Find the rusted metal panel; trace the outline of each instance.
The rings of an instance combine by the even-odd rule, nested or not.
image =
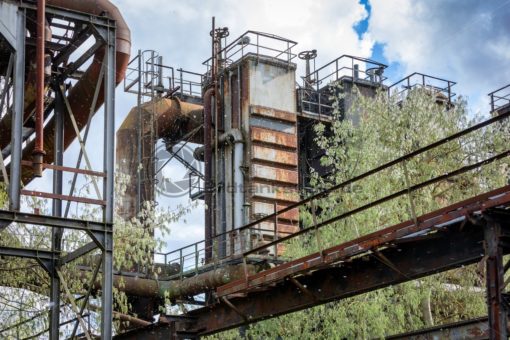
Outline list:
[[[245,154],[246,164],[249,170],[245,186],[251,191],[245,196],[250,207],[248,216],[251,223],[262,216],[268,215],[299,200],[298,189],[299,178],[297,171],[298,158],[297,151],[297,125],[295,91],[295,67],[286,63],[281,63],[262,58],[258,60],[248,56],[242,66],[241,86],[242,116],[246,135]],[[287,212],[278,217],[278,233],[281,237],[297,230],[292,224],[298,225],[299,211],[295,209]],[[256,242],[262,245],[275,240],[274,231],[261,231],[255,234]],[[276,248],[280,254],[283,248],[277,246],[270,249],[264,249],[264,252],[273,252]]]
[[[294,233],[299,230],[299,226],[298,223],[293,223],[295,224],[289,223],[284,223],[284,221],[278,221],[277,226],[277,232],[279,235],[290,234]],[[268,230],[272,232],[274,231],[274,222],[261,222],[259,227],[263,230]]]
[[[285,151],[258,145],[252,145],[252,154],[253,160],[257,160],[266,162],[275,163],[292,166],[297,166],[297,153],[293,152]]]
[[[272,214],[274,211],[274,203],[268,203],[254,200],[252,203],[252,215],[255,220],[257,216],[264,216]],[[299,221],[299,211],[296,207],[296,209],[292,209],[280,215],[279,214],[279,219],[294,221]],[[283,209],[289,205],[287,204],[277,204],[277,210]]]
[[[253,142],[258,142],[266,144],[271,144],[294,149],[297,148],[297,137],[295,134],[291,134],[274,131],[257,127],[251,127],[251,138]]]
[[[250,108],[252,115],[256,115],[274,119],[281,120],[294,123],[297,121],[296,112],[290,112],[279,110],[273,108],[256,105],[251,105]]]
[[[285,168],[279,168],[275,166],[264,165],[258,164],[252,164],[251,171],[253,179],[265,180],[293,184],[298,185],[298,172],[294,170],[290,170]]]
[[[277,120],[268,119],[263,117],[256,117],[252,116],[250,119],[250,127],[260,127],[266,129],[274,131],[278,131],[283,133],[296,135],[297,131],[296,125],[293,123]]]
[[[254,197],[265,199],[270,199],[280,201],[295,202],[299,202],[299,194],[296,188],[292,186],[276,186],[269,184],[252,181],[251,188],[252,192]]]

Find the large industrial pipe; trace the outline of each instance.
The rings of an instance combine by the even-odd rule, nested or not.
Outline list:
[[[245,269],[244,265],[232,265],[213,270],[182,280],[162,281],[126,276],[114,275],[114,284],[117,288],[122,285],[122,291],[129,295],[144,297],[157,297],[173,299],[182,297],[193,296],[211,290],[235,280],[242,278],[245,274]],[[248,264],[246,267],[247,274],[250,275],[257,273],[257,266]]]
[[[116,85],[123,80],[129,59],[131,43],[130,38],[130,31],[118,8],[107,0],[46,0],[46,5],[82,12],[97,16],[106,15],[116,22]],[[97,50],[90,65],[75,85],[68,91],[68,100],[79,130],[84,127],[88,119],[89,114],[93,114],[104,104],[104,83],[101,83],[95,107],[91,108],[106,50],[103,46]],[[53,129],[53,118],[45,124],[43,144],[42,148],[47,154],[45,158],[45,163],[52,163],[55,133]],[[69,147],[76,137],[71,120],[65,119],[64,148]],[[31,141],[23,150],[23,159],[29,159],[36,148],[35,141]],[[31,180],[34,174],[33,169],[24,167],[22,171],[22,179],[25,184]],[[10,127],[9,122],[10,117],[4,117],[0,123],[3,132],[3,126]],[[1,148],[5,147],[5,141],[10,142],[10,132],[8,136],[1,136]],[[25,103],[25,108],[31,107],[31,103]],[[8,127],[5,131],[11,131]]]
[[[35,146],[32,153],[33,159],[33,168],[34,176],[38,177],[42,177],[42,168],[43,158],[45,154],[43,142],[44,140],[44,112],[45,78],[45,37],[46,17],[45,19],[46,4],[46,0],[37,0],[37,29],[36,64],[36,110],[35,114],[36,118],[35,137]]]
[[[205,202],[205,259],[207,263],[212,257],[212,221],[213,217],[212,202],[212,145],[212,136],[211,132],[212,128],[212,99],[215,95],[215,91],[214,88],[209,88],[204,95],[204,166],[205,188],[204,198]]]
[[[116,137],[117,141],[116,146],[116,157],[117,171],[122,174],[127,175],[129,178],[124,195],[118,199],[118,212],[121,217],[127,220],[135,216],[136,212],[137,186],[137,174],[139,167],[137,163],[139,147],[148,147],[150,146],[138,145],[137,140],[139,125],[138,117],[141,110],[146,111],[154,115],[157,127],[156,138],[166,138],[172,141],[179,141],[188,132],[193,130],[202,125],[203,117],[202,106],[190,103],[182,102],[178,99],[158,98],[154,103],[150,102],[143,104],[140,108],[136,107],[132,108],[120,127],[117,132]],[[189,141],[197,143],[203,143],[203,135],[197,134]],[[149,143],[150,141],[146,139],[141,143]]]
[[[252,275],[263,269],[265,265],[263,264],[258,265],[250,264],[245,265],[241,264],[230,265],[205,272],[189,278],[184,278],[183,280],[159,281],[155,279],[121,275],[115,274],[113,277],[113,285],[121,290],[130,296],[145,297],[162,299],[165,298],[174,299],[196,295],[216,288],[223,285],[241,278],[246,275]],[[24,282],[18,281],[14,283],[6,280],[0,276],[0,286],[18,288],[22,288],[33,291],[40,294],[48,294],[48,290],[42,288],[35,282]],[[101,289],[100,281],[96,281],[95,286],[96,289]],[[79,274],[85,276],[85,270]]]

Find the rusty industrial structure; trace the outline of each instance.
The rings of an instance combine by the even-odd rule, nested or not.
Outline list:
[[[510,155],[510,147],[421,182],[410,182],[390,194],[333,217],[321,217],[320,202],[348,187],[414,161],[436,149],[507,120],[510,114],[510,84],[489,94],[491,118],[318,193],[311,190],[311,172],[326,176],[333,170],[319,162],[325,151],[315,143],[317,122],[327,127],[350,110],[354,86],[365,96],[374,96],[377,91],[386,91],[403,99],[416,88],[429,90],[439,105],[453,106],[455,82],[416,72],[394,83],[387,85],[386,64],[347,54],[316,68],[317,50],[296,52],[298,42],[268,33],[248,31],[232,39],[227,27],[218,27],[213,17],[211,32],[211,53],[203,63],[204,72],[194,72],[168,66],[156,51],[140,51],[132,58],[130,31],[119,10],[107,0],[60,1],[56,0],[21,1],[1,0],[0,11],[0,177],[8,192],[8,208],[0,211],[0,231],[6,236],[21,224],[49,227],[53,234],[47,248],[14,248],[0,245],[0,256],[34,259],[50,277],[49,310],[39,317],[49,319],[49,328],[39,334],[57,340],[63,331],[69,337],[92,338],[90,312],[101,314],[100,338],[192,339],[452,269],[485,260],[488,316],[389,337],[396,339],[468,338],[507,339],[509,305],[504,276],[510,266],[502,257],[508,253],[510,186],[503,186],[410,219],[338,245],[321,246],[321,232],[326,227],[391,200],[407,196],[411,202],[419,190],[505,159]],[[163,273],[157,280],[142,268],[112,268],[114,208],[122,219],[131,220],[149,203],[157,203],[157,189],[162,170],[172,158],[187,169],[189,198],[204,201],[204,240],[166,253],[153,254]],[[86,294],[78,299],[69,290],[61,269],[95,251],[102,255],[82,268],[92,274]],[[125,91],[136,95],[136,103],[115,133],[115,87],[122,83]],[[290,261],[284,254],[289,243],[304,235],[316,241],[318,252]],[[102,158],[98,166],[86,150],[93,119],[103,119],[102,152],[94,151],[94,158]],[[114,311],[113,287],[125,291],[137,317]],[[102,218],[94,221],[71,218],[70,208],[86,206],[96,206]],[[62,249],[64,231],[81,232],[90,242],[73,249]],[[51,212],[29,211],[21,197],[37,197],[51,204]],[[114,198],[114,167],[129,179],[124,196]],[[184,313],[161,313],[158,308],[166,297],[174,304],[190,306]],[[114,315],[132,326],[115,335],[112,326]],[[61,304],[71,303],[76,318],[67,321],[62,318]],[[45,175],[51,171],[51,191],[43,191],[38,178]],[[80,144],[76,161],[63,152],[76,141]],[[93,193],[84,195],[76,188],[89,178]],[[312,226],[303,225],[300,215],[305,211],[312,215]],[[297,82],[297,63],[305,64],[305,75]],[[170,157],[165,163],[158,160],[160,145]],[[100,304],[94,311],[89,302],[97,293]],[[337,109],[330,95],[344,94]],[[183,148],[192,148],[191,158],[182,155]],[[0,327],[0,335],[12,327]]]

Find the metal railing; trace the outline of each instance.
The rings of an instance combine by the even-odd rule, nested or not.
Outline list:
[[[187,97],[185,96],[201,98],[204,79],[203,75],[199,73],[184,70],[181,68],[177,69],[175,73],[172,67],[171,69],[172,74],[170,78],[169,76],[170,87],[175,90],[174,95],[178,95],[179,98],[184,99]]]
[[[491,112],[492,112],[496,111],[505,106],[509,106],[510,104],[510,84],[507,85],[502,87],[488,94],[490,98],[490,100]]]
[[[455,162],[458,166],[432,178],[426,178],[414,183],[407,175],[407,165],[424,157],[429,161],[439,161],[441,156],[451,153],[451,148],[458,149],[461,144],[477,143],[478,139],[472,139],[469,135],[478,132],[483,132],[489,126],[502,121],[510,116],[510,112],[506,112],[465,129],[432,143],[361,174],[305,199],[268,215],[237,229],[216,235],[212,243],[213,260],[208,264],[204,263],[205,253],[205,241],[200,241],[188,246],[161,255],[167,264],[177,263],[180,267],[179,273],[171,278],[181,278],[198,273],[205,265],[218,264],[224,259],[231,258],[239,258],[246,264],[250,256],[262,256],[276,260],[286,260],[278,250],[282,247],[286,247],[294,239],[301,236],[308,236],[316,242],[319,251],[324,248],[321,242],[321,229],[392,200],[408,197],[409,201],[410,211],[416,214],[414,207],[414,192],[442,183],[455,183],[454,178],[469,172],[475,172],[490,164],[506,158],[510,155],[510,148],[489,154],[484,157],[463,157],[463,162]],[[373,176],[388,176],[398,172],[404,179],[401,188],[393,187],[391,193],[385,196],[365,203],[336,215],[331,215],[327,213],[318,213],[323,199],[329,200],[334,199],[334,195],[345,194],[357,186],[362,185],[362,181]],[[278,231],[278,227],[281,221],[285,219],[285,214],[296,209],[301,213],[306,212],[311,218],[311,222],[304,223],[301,219],[301,228],[298,232],[285,234]],[[264,232],[268,234],[269,238],[263,239]],[[443,151],[434,155],[437,150]],[[273,226],[269,230],[266,226]]]
[[[384,71],[387,67],[387,65],[365,58],[358,57],[350,55],[343,55],[315,70],[303,78],[303,88],[313,88],[318,91],[339,80],[345,77],[348,77],[356,81],[365,81],[374,84],[382,84],[387,78],[383,75]]]
[[[202,240],[175,250],[165,253],[156,253],[156,259],[172,269],[178,269],[177,273],[165,278],[169,280],[180,279],[196,275],[204,271],[221,266],[225,262],[230,262],[237,259],[237,262],[241,263],[243,258],[242,254],[258,248],[267,243],[278,239],[278,235],[290,234],[278,231],[277,224],[272,223],[273,229],[262,228],[262,223],[259,224],[241,228],[217,235],[213,239],[211,249],[212,249],[213,259],[209,264],[205,262],[206,247],[205,240]],[[270,248],[251,256],[261,259],[269,260],[273,261],[284,260],[283,256],[279,256],[277,246]]]
[[[140,91],[141,96],[151,97],[151,88],[153,88],[163,95],[168,96],[173,96],[183,100],[193,98],[201,101],[204,78],[202,74],[185,70],[181,68],[176,69],[173,67],[164,65],[160,62],[150,61],[152,67],[147,67],[149,62],[145,60],[140,60],[146,51],[135,57],[129,62],[124,81],[124,91],[129,93],[138,94]],[[158,55],[152,58],[159,58]]]
[[[343,55],[302,77],[303,85],[299,87],[297,91],[298,97],[298,106],[301,111],[315,114],[331,116],[333,112],[331,96],[334,89],[333,85],[338,83],[342,80],[347,79],[354,82],[363,83],[369,85],[380,85],[387,79],[384,75],[384,71],[387,65],[369,59],[348,55]]]
[[[333,94],[328,91],[318,91],[311,89],[300,87],[297,90],[298,111],[303,112],[309,113],[316,114],[320,116],[333,116],[333,109],[332,102],[330,98]]]
[[[405,99],[410,92],[417,89],[424,89],[430,92],[431,94],[436,95],[436,100],[445,102],[451,105],[452,99],[457,95],[452,91],[452,87],[457,83],[452,81],[428,75],[415,72],[400,80],[388,87],[388,94],[398,96],[399,100]]]
[[[292,48],[297,45],[297,42],[272,34],[248,30],[229,44],[224,47],[219,51],[220,57],[224,64],[225,67],[249,54],[257,56],[263,56],[267,58],[286,62],[290,64],[297,55],[292,52]],[[207,67],[207,74],[210,74],[212,63],[212,58],[210,58],[202,63]]]

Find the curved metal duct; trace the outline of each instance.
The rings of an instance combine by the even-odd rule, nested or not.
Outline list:
[[[130,56],[131,40],[129,28],[117,7],[107,0],[47,0],[47,5],[91,14],[97,16],[106,15],[111,19],[116,21],[116,86],[124,79]],[[106,48],[102,47],[96,51],[92,62],[80,79],[68,92],[68,100],[80,130],[85,126],[90,113],[94,95],[96,89]],[[44,149],[48,155],[44,158],[46,163],[52,163],[54,159],[53,155],[54,141],[53,118],[46,123],[44,131]],[[68,118],[65,122],[64,145],[65,150],[77,138],[71,122]],[[92,109],[93,114],[104,104],[104,94],[103,85],[101,85],[95,108]],[[22,179],[25,184],[33,178],[33,170],[25,166],[22,170]],[[23,149],[23,159],[29,159],[36,143],[32,142]],[[3,131],[10,131],[10,124],[6,125],[7,130],[3,128],[6,123],[5,116],[0,125]],[[31,103],[25,102],[25,108],[29,107]],[[7,145],[0,145],[3,149]],[[8,136],[7,143],[11,142]]]
[[[118,199],[119,203],[119,215],[126,219],[133,217],[136,212],[137,190],[137,177],[139,169],[138,159],[139,149],[140,146],[138,142],[138,128],[140,125],[139,121],[142,111],[148,112],[154,115],[156,122],[157,129],[156,134],[156,139],[161,138],[176,142],[183,138],[187,133],[197,128],[203,124],[203,110],[202,106],[186,102],[182,102],[178,99],[159,98],[152,102],[145,103],[139,107],[133,107],[118,130],[116,136],[117,141],[116,146],[116,157],[117,171],[130,177],[124,195]],[[190,141],[196,143],[203,144],[203,134],[197,133]],[[140,143],[149,143],[148,139]]]

